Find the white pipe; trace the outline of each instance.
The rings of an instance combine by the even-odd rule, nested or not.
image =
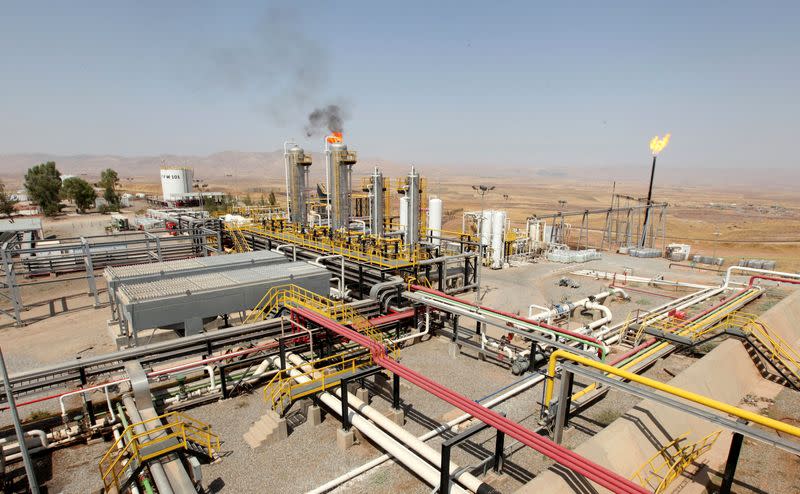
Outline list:
[[[77,390],[59,395],[59,402],[61,410],[61,415],[63,416],[67,415],[64,399],[70,396],[73,396],[77,394],[84,394],[96,390],[103,389],[105,396],[108,409],[111,419],[107,424],[111,424],[115,422],[117,418],[112,406],[108,387],[119,384],[130,380],[128,379],[120,379],[111,382]]]
[[[307,494],[321,494],[327,492],[352,479],[378,466],[392,458],[389,454],[385,454],[380,457],[352,470],[333,480],[308,492]],[[528,389],[538,384],[544,380],[544,376],[540,375],[521,383],[513,388],[483,404],[486,408],[491,408]],[[471,414],[462,414],[462,415],[434,429],[417,438],[422,441],[426,441],[472,418]]]
[[[767,274],[778,277],[800,279],[800,273],[791,273],[768,270],[738,266],[730,266],[727,270],[722,288],[728,288],[731,279],[732,271],[735,270],[751,273]]]
[[[441,465],[441,453],[433,449],[401,426],[397,424],[387,417],[352,394],[348,392],[348,404],[389,434],[393,436],[416,453],[424,458],[433,465]],[[468,489],[473,492],[478,492],[483,482],[467,472],[459,472],[460,467],[451,461],[449,467],[455,481],[457,480]],[[302,365],[308,371],[313,370],[304,359],[291,353],[287,358],[296,365]],[[342,388],[338,387],[328,393],[341,397]]]
[[[283,244],[278,246],[275,248],[275,252],[282,253],[282,248],[288,247],[292,247],[292,249],[293,261],[297,261],[296,250],[296,245],[294,244]]]
[[[431,486],[438,486],[439,480],[439,470],[412,453],[408,448],[379,428],[374,424],[351,409],[348,413],[351,424],[390,454],[408,467]],[[317,398],[333,411],[338,413],[341,409],[341,402],[339,398],[330,392],[325,391],[319,394]],[[311,381],[304,373],[296,369],[290,369],[289,374],[300,384]],[[463,488],[454,484],[451,489],[452,493],[466,494]],[[279,357],[270,357],[274,366],[279,367]],[[357,399],[353,395],[348,395],[351,404],[355,404]],[[287,354],[288,358],[294,361],[300,358],[295,355]],[[398,426],[390,421],[393,425]]]
[[[319,262],[325,259],[332,259],[339,258],[341,261],[341,274],[339,286],[339,292],[342,299],[344,299],[345,295],[345,260],[344,256],[339,254],[333,255],[327,255],[319,256],[311,263],[321,267],[328,268]]]
[[[424,336],[428,334],[430,329],[430,308],[426,305],[425,320],[425,328],[423,331],[419,331],[413,334],[408,335],[391,341],[395,344],[401,343],[406,341],[412,339]]]
[[[550,310],[548,307],[536,304],[530,304],[529,307],[528,318],[530,319],[534,317],[533,310],[534,308],[539,309],[544,312],[549,312]],[[550,321],[548,321],[549,325]]]
[[[209,392],[212,392],[216,387],[215,372],[214,368],[210,365],[205,365],[204,368],[209,377],[210,384],[209,387]]]

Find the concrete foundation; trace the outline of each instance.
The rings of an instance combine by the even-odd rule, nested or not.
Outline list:
[[[307,414],[307,419],[312,425],[316,426],[321,424],[323,419],[322,416],[322,409],[318,406],[309,406]]]
[[[387,413],[387,417],[391,419],[395,424],[402,426],[405,424],[405,415],[403,410],[396,410],[392,409]]]
[[[449,345],[448,350],[448,354],[453,358],[457,358],[460,354],[460,345],[456,343],[452,342]]]
[[[337,445],[343,451],[348,449],[356,443],[356,439],[353,427],[348,431],[341,429],[341,428],[337,430],[337,435],[336,439]]]
[[[370,402],[369,392],[367,388],[358,388],[355,393],[355,395],[357,398],[365,403],[369,404]]]

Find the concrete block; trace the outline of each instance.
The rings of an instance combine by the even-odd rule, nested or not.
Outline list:
[[[307,420],[314,426],[320,425],[322,422],[322,409],[318,406],[309,406],[308,411]]]
[[[460,354],[460,345],[451,341],[448,348],[448,354],[453,358],[457,358]]]
[[[365,403],[369,404],[369,392],[367,388],[358,388],[355,394],[357,398]]]
[[[337,430],[337,435],[336,439],[337,445],[343,451],[348,449],[355,444],[355,440],[354,429],[352,428],[348,431],[346,431],[341,428]]]
[[[402,426],[405,424],[405,415],[403,409],[397,410],[392,409],[388,412],[387,417],[389,418],[396,424]]]

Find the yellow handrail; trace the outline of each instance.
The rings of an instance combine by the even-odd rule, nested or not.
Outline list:
[[[170,412],[160,416],[131,424],[125,428],[117,439],[101,459],[98,464],[102,481],[106,490],[113,486],[118,490],[121,486],[122,475],[132,463],[134,469],[149,460],[179,449],[189,449],[189,441],[202,446],[208,456],[213,457],[220,449],[220,441],[218,436],[211,432],[211,426],[180,412]],[[174,438],[180,439],[176,442],[167,444],[162,448],[157,448],[149,454],[142,454],[142,450]],[[162,424],[142,433],[135,433],[134,429],[156,421]],[[126,441],[125,445],[120,449],[121,441]]]
[[[672,395],[758,424],[773,430],[786,433],[800,438],[800,428],[718,401],[706,396],[689,391],[596,361],[575,354],[564,350],[558,349],[551,354],[548,366],[545,399],[546,404],[552,401],[557,361],[559,358],[573,361],[580,364],[600,370],[608,374],[615,375],[625,380],[632,381]]]
[[[654,494],[663,493],[669,485],[677,478],[699,457],[711,449],[722,430],[718,430],[709,434],[696,442],[686,446],[680,447],[680,443],[688,438],[688,432],[671,441],[649,459],[631,476],[631,480],[637,481],[642,486],[653,490]],[[668,452],[672,447],[676,450],[674,454]],[[660,457],[662,462],[656,463]],[[648,473],[644,473],[648,466]]]

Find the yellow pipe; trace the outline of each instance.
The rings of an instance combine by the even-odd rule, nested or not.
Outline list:
[[[771,429],[800,437],[800,428],[727,404],[699,394],[695,393],[602,363],[559,349],[551,354],[548,366],[546,397],[545,403],[549,403],[552,399],[555,375],[556,363],[559,357],[568,360],[615,375],[623,379],[639,383],[649,387],[699,404],[758,424]]]
[[[670,344],[666,342],[662,342],[646,352],[623,365],[619,369],[624,370],[628,369],[641,362],[655,353],[663,349]],[[593,383],[586,387],[572,396],[572,400],[576,400],[582,397],[597,388],[597,383]],[[677,332],[676,335],[685,335],[689,328]],[[725,317],[727,317],[731,310],[727,310]],[[544,403],[547,403],[551,400],[548,400]],[[720,310],[728,308],[724,307]]]

